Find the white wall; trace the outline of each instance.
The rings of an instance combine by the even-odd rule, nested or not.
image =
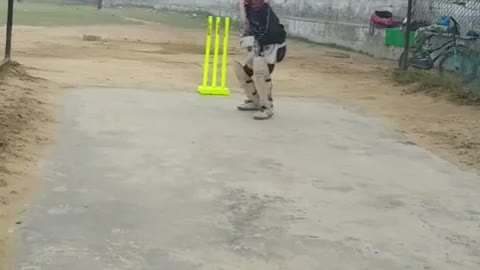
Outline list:
[[[286,16],[300,17],[330,21],[357,23],[368,23],[369,17],[373,10],[388,10],[392,11],[400,16],[404,16],[406,12],[406,0],[269,0],[279,14]],[[156,5],[165,7],[192,8],[200,8],[204,10],[218,11],[219,10],[231,11],[237,8],[239,0],[113,0],[118,4],[132,4],[150,6]]]
[[[270,2],[286,26],[289,35],[299,36],[320,43],[328,43],[342,46],[365,52],[378,57],[394,59],[398,57],[398,50],[387,48],[383,45],[384,31],[377,31],[376,36],[368,36],[369,17],[374,10],[388,10],[401,17],[405,16],[407,0],[270,0]],[[180,11],[204,11],[216,15],[236,17],[238,13],[238,0],[112,0],[115,5],[132,5],[165,8]]]

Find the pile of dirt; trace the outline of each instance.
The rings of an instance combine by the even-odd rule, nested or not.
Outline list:
[[[0,68],[0,163],[0,173],[8,173],[8,169],[5,168],[5,163],[8,159],[17,155],[22,149],[25,143],[24,132],[32,128],[33,121],[47,121],[45,112],[40,109],[45,102],[40,99],[34,92],[37,84],[41,82],[41,79],[35,78],[27,74],[19,64],[15,63],[8,63]],[[0,178],[0,187],[7,185],[5,178]],[[0,200],[4,199],[0,195]]]
[[[14,225],[20,222],[16,219],[23,210],[27,195],[32,189],[34,181],[30,181],[31,177],[36,171],[35,167],[41,147],[51,141],[51,129],[54,122],[54,105],[53,98],[57,88],[51,83],[45,80],[31,76],[26,72],[22,66],[16,63],[9,63],[0,67],[0,268],[4,270],[11,256],[6,248],[9,241],[9,236],[14,230]]]

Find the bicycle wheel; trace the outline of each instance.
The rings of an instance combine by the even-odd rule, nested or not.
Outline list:
[[[457,52],[455,55],[455,48],[452,48],[446,52],[440,57],[439,68],[440,72],[446,74],[446,73],[455,74],[461,77],[464,82],[468,82],[474,80],[477,75],[478,69],[478,65],[475,60],[475,57],[473,57],[475,53],[467,47],[462,45],[457,45]]]
[[[480,101],[480,68],[477,67],[480,63],[480,54],[478,54],[474,56],[474,60],[477,64],[476,67],[477,71],[475,75],[466,82],[466,89],[465,89],[470,95],[472,100],[476,101]]]
[[[407,61],[407,66],[410,66],[412,62],[412,58],[414,54],[414,52],[410,51],[407,52],[407,60],[405,57],[405,51],[403,51],[400,56],[398,60],[399,69],[403,67],[405,63],[405,58]]]

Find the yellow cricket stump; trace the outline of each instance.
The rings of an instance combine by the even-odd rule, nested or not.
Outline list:
[[[198,87],[197,91],[202,95],[209,95],[230,96],[230,90],[226,87],[227,79],[228,48],[229,38],[230,18],[225,18],[225,27],[223,33],[224,33],[221,69],[221,82],[219,87],[217,83],[219,60],[221,29],[221,24],[222,18],[216,16],[215,25],[215,37],[213,61],[213,67],[211,83],[209,86],[210,65],[211,55],[211,49],[213,26],[214,19],[212,15],[208,19],[208,27],[206,43],[205,58],[203,77],[203,81],[202,85]]]

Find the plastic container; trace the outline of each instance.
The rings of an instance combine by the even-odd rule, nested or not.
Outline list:
[[[387,30],[386,28],[385,41],[385,45],[387,46],[391,46],[400,48],[404,48],[405,46],[405,33],[401,29],[395,28],[388,28]],[[410,32],[410,47],[415,47],[415,32],[411,31],[413,32]]]

